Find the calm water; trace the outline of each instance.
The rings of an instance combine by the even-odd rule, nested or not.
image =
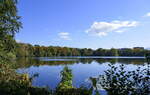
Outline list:
[[[17,59],[17,63],[15,67],[16,68],[18,73],[27,73],[31,76],[35,75],[33,74],[38,74],[38,76],[34,78],[33,82],[31,83],[35,86],[41,86],[39,87],[47,86],[54,89],[60,81],[60,73],[64,67],[65,66],[67,65],[72,71],[74,77],[73,78],[73,85],[77,87],[82,86],[80,85],[85,85],[89,84],[88,78],[91,77],[95,77],[101,74],[104,74],[104,71],[108,69],[109,69],[108,64],[113,64],[117,66],[119,66],[119,64],[125,64],[126,68],[126,70],[133,70],[140,66],[140,67],[144,68],[144,66],[143,66],[146,62],[144,58],[140,57],[122,57],[118,58],[112,57],[54,57],[56,58],[48,57],[42,57],[38,58],[22,59]]]

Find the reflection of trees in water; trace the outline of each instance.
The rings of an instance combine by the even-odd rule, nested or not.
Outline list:
[[[56,91],[53,91],[53,93],[79,93],[79,95],[92,95],[92,93],[99,94],[99,86],[100,86],[107,91],[109,95],[121,95],[119,94],[125,95],[129,95],[129,93],[132,93],[134,95],[148,95],[148,94],[150,91],[150,67],[148,63],[147,68],[142,69],[140,68],[134,71],[125,71],[125,69],[124,65],[120,65],[120,67],[116,67],[112,64],[110,64],[110,69],[106,70],[104,75],[101,75],[97,78],[90,77],[89,79],[90,79],[92,84],[91,86],[87,88],[83,86],[78,88],[72,86],[72,79],[73,77],[71,69],[65,66],[62,72],[61,71],[62,78],[58,86],[57,87]],[[100,58],[102,59],[90,59],[82,58],[84,59],[79,59],[75,61],[51,61],[49,62],[32,59],[27,59],[21,60],[23,59],[18,59],[17,62],[22,63],[17,66],[20,67],[19,65],[21,65],[21,67],[28,67],[32,65],[36,66],[45,65],[45,64],[50,65],[65,65],[72,64],[77,63],[75,64],[81,63],[86,64],[90,64],[95,61],[101,64],[108,62],[113,63],[120,63],[129,64],[133,63],[142,64],[147,61],[146,60],[136,59],[109,59],[111,58],[106,59]],[[142,94],[145,93],[147,94]],[[38,77],[37,75],[36,77]],[[149,60],[148,61],[149,63]]]
[[[108,62],[113,64],[117,63],[126,64],[137,64],[138,65],[139,64],[140,65],[145,63],[146,62],[145,59],[140,59],[134,58],[136,59],[131,58],[127,59],[128,58],[101,58],[99,59],[95,59],[96,61],[97,62],[101,64],[104,63]]]
[[[53,65],[51,66],[55,65],[57,66],[58,65],[64,65],[69,64],[73,64],[76,62],[72,61],[41,61],[37,59],[27,58],[20,58],[22,59],[17,59],[14,63],[14,67],[17,68],[27,68],[31,66],[38,66],[36,67],[43,65],[51,65],[49,66]]]
[[[76,58],[76,60],[62,61],[42,61],[38,59],[28,58],[18,58],[14,63],[14,68],[27,68],[31,66],[37,66],[46,65],[55,66],[60,65],[64,65],[68,64],[69,65],[82,63],[83,64],[91,64],[92,62],[96,62],[100,64],[103,64],[108,62],[109,63],[116,64],[114,63],[129,64],[133,64],[140,65],[145,63],[145,60],[143,59],[131,59],[117,58],[119,59],[115,58]]]

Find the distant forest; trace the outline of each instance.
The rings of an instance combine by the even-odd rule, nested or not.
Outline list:
[[[17,47],[16,52],[17,57],[43,57],[60,56],[145,56],[146,54],[150,54],[150,50],[147,50],[142,47],[126,48],[114,49],[116,48],[107,49],[99,48],[95,50],[88,48],[73,48],[67,47],[51,46],[44,46],[34,45],[22,43],[17,43]]]

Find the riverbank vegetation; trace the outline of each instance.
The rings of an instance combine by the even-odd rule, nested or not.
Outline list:
[[[16,44],[17,44],[15,40],[14,39],[15,34],[17,33],[22,26],[22,25],[20,21],[20,16],[18,16],[17,11],[17,0],[0,0],[0,95],[37,95],[41,95],[41,94],[38,94],[42,92],[42,94],[43,95],[46,95],[43,93],[50,93],[44,88],[33,87],[31,84],[31,78],[26,74],[17,74],[15,70],[10,66],[12,66],[11,62],[15,59],[16,55]]]
[[[90,79],[93,84],[95,84],[95,86],[93,85],[95,88],[95,90],[99,89],[103,89],[106,90],[108,95],[149,95],[150,93],[150,63],[146,64],[147,67],[143,69],[141,68],[140,67],[135,70],[126,71],[125,68],[125,66],[123,64],[118,67],[114,66],[116,65],[109,64],[109,66],[108,70],[104,71],[105,73],[102,75],[97,76],[99,77],[93,78],[91,77]]]
[[[16,52],[16,56],[19,57],[43,57],[60,56],[145,56],[145,55],[150,53],[150,51],[145,49],[141,47],[128,48],[114,49],[116,48],[106,49],[100,48],[95,50],[88,48],[82,48],[84,49],[78,48],[61,47],[57,46],[46,46],[34,45],[22,43],[17,43]]]

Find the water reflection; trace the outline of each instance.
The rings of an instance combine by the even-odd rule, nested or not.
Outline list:
[[[118,66],[120,64],[125,64],[127,72],[129,70],[133,70],[140,66],[142,67],[145,62],[146,64],[146,60],[142,58],[59,58],[58,62],[55,57],[54,61],[52,58],[18,58],[15,63],[14,61],[14,66],[17,70],[18,73],[28,73],[31,77],[35,75],[33,74],[38,74],[38,76],[34,78],[33,82],[31,83],[35,86],[41,86],[39,87],[47,86],[53,89],[55,89],[58,84],[61,80],[60,73],[63,69],[66,65],[67,66],[72,70],[73,76],[73,86],[78,87],[79,87],[82,85],[88,85],[89,81],[87,80],[91,77],[95,77],[101,74],[104,74],[104,71],[108,69],[108,64],[113,64],[116,66]]]
[[[83,64],[92,64],[90,63],[95,62],[99,64],[107,63],[111,63],[113,64],[117,63],[126,64],[130,64],[141,65],[145,63],[146,61],[145,59],[137,58],[131,58],[133,59],[129,58],[128,59],[126,58],[79,58],[69,59],[63,58],[65,59],[60,58],[62,59],[58,58],[60,59],[55,58],[55,59],[44,57],[46,58],[20,58],[16,59],[15,63],[14,61],[15,68],[27,68],[31,66],[38,66],[36,67],[43,65],[55,66],[60,65],[69,65],[82,63]]]

